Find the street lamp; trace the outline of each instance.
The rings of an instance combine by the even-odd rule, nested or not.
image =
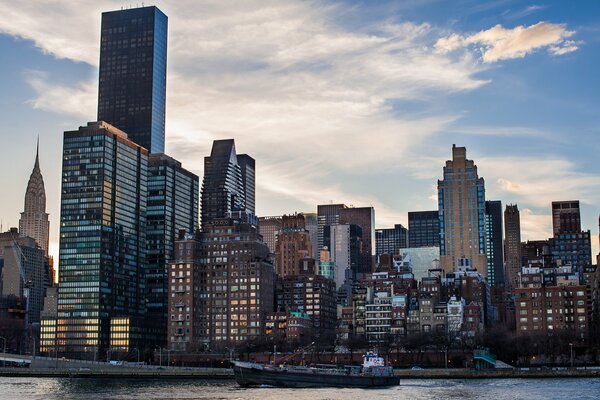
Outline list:
[[[570,349],[571,368],[575,367],[574,366],[573,349],[573,343],[569,343]]]
[[[133,349],[136,350],[137,354],[137,362],[139,365],[140,359],[140,353],[138,348],[137,347]]]

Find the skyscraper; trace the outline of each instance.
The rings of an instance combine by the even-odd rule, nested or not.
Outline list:
[[[202,223],[202,229],[213,220],[231,216],[231,212],[238,212],[244,215],[245,219],[254,219],[254,160],[248,155],[237,155],[233,138],[223,140],[214,140],[210,156],[204,158],[204,177],[202,185],[201,207]],[[250,200],[250,206],[248,206],[247,200]],[[240,159],[243,159],[240,166]]]
[[[573,200],[571,201],[556,201],[552,202],[552,212],[553,234],[555,236],[562,233],[580,232],[581,230],[580,205],[578,200]]]
[[[439,226],[440,222],[439,217],[439,210],[433,211],[422,211],[408,212],[408,221],[409,247],[413,248],[422,247],[439,247],[440,239],[440,230]]]
[[[363,234],[360,226],[353,224],[338,224],[327,226],[324,232],[324,247],[329,248],[331,260],[335,264],[333,278],[336,283],[338,289],[345,283],[347,278],[351,280],[361,279],[364,269],[362,265],[363,259],[361,251]],[[346,282],[351,286],[351,282]]]
[[[355,224],[361,227],[362,231],[362,246],[361,250],[362,260],[361,271],[358,271],[358,277],[362,277],[366,273],[374,272],[374,251],[376,246],[375,239],[375,213],[373,207],[351,207],[347,208],[343,208],[339,210],[339,224]]]
[[[379,256],[383,254],[398,255],[401,248],[408,248],[408,231],[402,224],[396,224],[394,228],[384,229],[375,229],[376,245],[376,255]]]
[[[258,217],[259,225],[259,232],[263,239],[263,241],[267,244],[270,253],[275,253],[277,238],[280,229],[282,225],[282,218],[279,216],[271,216],[267,217]]]
[[[502,206],[501,201],[485,201],[485,210],[486,212],[485,219],[486,251],[487,257],[487,269],[488,283],[491,285],[497,285],[505,282],[504,271],[503,240],[502,237],[503,233],[502,220]]]
[[[512,293],[518,286],[518,275],[521,270],[522,262],[521,240],[520,223],[520,215],[517,204],[513,205],[507,205],[504,213],[505,233],[505,284],[507,291]]]
[[[448,160],[443,170],[443,180],[438,180],[438,196],[440,227],[440,261],[442,269],[447,273],[454,271],[460,265],[459,260],[468,258],[470,266],[480,272],[483,276],[487,277],[487,263],[485,239],[485,194],[484,179],[478,177],[477,168],[473,161],[466,158],[466,148],[453,145],[452,150],[452,160]]]
[[[579,203],[578,199],[571,201],[557,201],[552,203],[553,227],[553,237],[549,240],[551,252],[555,259],[560,259],[563,264],[568,264],[572,265],[575,271],[579,272],[581,276],[592,265],[591,256],[591,231],[581,231],[581,221]]]
[[[312,256],[312,245],[309,233],[305,227],[305,219],[303,214],[289,215],[282,216],[282,226],[279,232],[276,242],[276,272],[279,277],[291,276],[300,274],[301,261]]]
[[[154,321],[156,326],[161,328],[163,332],[162,337],[165,345],[166,333],[168,279],[167,275],[168,263],[173,260],[175,240],[184,232],[192,236],[198,228],[199,180],[198,176],[184,169],[178,161],[162,153],[149,154],[148,161],[148,187],[146,236],[147,248],[147,268],[145,274],[145,281],[147,313],[146,317]]]
[[[339,224],[340,220],[339,213],[341,209],[347,208],[346,204],[328,204],[324,205],[317,205],[317,222],[318,226],[317,237],[317,241],[318,251],[320,252],[324,245],[323,242],[324,230],[326,226],[334,225]]]
[[[49,276],[50,271],[46,262],[43,250],[37,246],[36,241],[32,238],[23,236],[18,233],[16,228],[11,228],[8,232],[0,233],[0,297],[14,296],[22,301],[26,314],[26,322],[30,324],[39,322],[46,290],[49,286]]]
[[[34,239],[39,247],[43,249],[46,256],[48,256],[49,238],[49,222],[48,218],[49,214],[46,213],[46,199],[44,183],[39,164],[39,139],[36,153],[36,157],[34,167],[29,179],[25,196],[24,210],[19,221],[19,235],[23,237],[30,237]]]
[[[313,252],[314,253],[310,256],[317,261],[319,257],[318,242],[318,217],[317,213],[311,212],[305,212],[303,214],[305,218],[305,225],[306,229],[309,233],[311,241]]]
[[[167,56],[167,17],[155,6],[115,11],[102,13],[99,76],[98,121],[105,121],[127,133],[129,139],[153,153],[163,153],[165,138],[166,62]]]
[[[128,139],[125,133],[105,122],[91,122],[75,131],[64,132],[62,179],[57,337],[58,352],[71,357],[91,359],[104,356],[109,344],[110,319],[117,316],[130,317],[140,316],[145,311],[144,296],[144,273],[146,262],[146,246],[147,150]]]
[[[259,337],[265,333],[266,315],[274,310],[274,295],[275,275],[273,266],[268,257],[268,248],[261,239],[255,226],[239,220],[226,218],[212,220],[201,234],[203,263],[199,277],[200,293],[211,295],[201,300],[201,306],[206,308],[200,312],[201,320],[194,323],[200,333],[200,340],[211,348],[222,348],[232,342],[241,342]],[[181,286],[172,285],[172,290],[181,291]],[[181,280],[176,280],[175,284],[188,286]]]

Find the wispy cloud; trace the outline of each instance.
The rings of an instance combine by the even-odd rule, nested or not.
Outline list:
[[[498,25],[486,30],[470,35],[452,34],[438,40],[435,46],[439,53],[446,54],[462,48],[473,46],[480,46],[476,48],[481,54],[484,63],[493,63],[501,60],[521,58],[541,48],[547,48],[551,55],[561,55],[578,50],[576,43],[567,39],[573,36],[576,32],[567,30],[566,25],[542,22],[529,26],[518,26],[512,29],[508,29]]]
[[[70,86],[66,86],[53,84],[49,81],[47,72],[33,70],[24,71],[24,76],[26,81],[37,94],[37,97],[27,102],[34,108],[42,110],[55,112],[72,115],[85,119],[89,119],[95,114],[96,106],[97,84],[94,82],[80,82]]]

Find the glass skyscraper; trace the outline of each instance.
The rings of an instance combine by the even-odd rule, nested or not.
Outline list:
[[[148,159],[148,187],[146,239],[147,243],[147,267],[145,276],[146,284],[147,317],[164,333],[160,337],[166,339],[168,295],[168,263],[174,259],[175,243],[182,234],[193,235],[198,227],[199,180],[198,176],[184,169],[178,161],[164,154],[151,154]],[[162,345],[167,345],[164,339]]]
[[[486,249],[488,268],[487,267],[488,283],[491,285],[496,285],[504,283],[505,279],[504,269],[503,240],[502,206],[501,201],[485,201],[485,208],[486,215],[485,220],[486,244]]]
[[[382,229],[375,229],[376,245],[376,255],[379,256],[383,254],[398,255],[401,248],[408,248],[408,231],[402,224],[396,224],[394,228]]]
[[[244,215],[243,219],[256,223],[254,215],[255,187],[254,159],[247,155],[236,155],[234,139],[214,140],[210,156],[204,158],[204,177],[202,185],[201,212],[203,230],[215,219],[228,217],[237,212]]]
[[[94,359],[103,358],[109,344],[110,319],[118,316],[133,317],[142,315],[145,309],[144,290],[144,270],[146,262],[146,242],[145,238],[148,156],[146,149],[129,140],[125,133],[105,122],[90,122],[84,127],[64,133],[63,152],[59,262],[59,281],[57,335],[58,353],[75,358]]]
[[[102,14],[99,75],[98,120],[105,121],[127,133],[128,138],[153,153],[163,153],[165,140],[166,63],[167,49],[167,17],[155,6],[107,12]]]
[[[422,247],[439,247],[440,240],[439,219],[439,210],[433,211],[422,211],[408,212],[408,225],[409,247],[413,248]]]

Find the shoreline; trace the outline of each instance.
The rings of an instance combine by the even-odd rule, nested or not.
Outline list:
[[[232,369],[220,368],[189,368],[149,369],[144,368],[104,369],[91,369],[81,368],[61,369],[39,368],[32,369],[26,368],[0,368],[0,377],[68,378],[125,379],[190,379],[213,380],[234,380]],[[549,369],[523,370],[512,369],[492,370],[450,369],[425,369],[421,370],[397,369],[393,372],[402,379],[533,379],[544,378],[548,379],[557,378],[600,378],[600,369],[585,369],[569,369],[553,370]]]

